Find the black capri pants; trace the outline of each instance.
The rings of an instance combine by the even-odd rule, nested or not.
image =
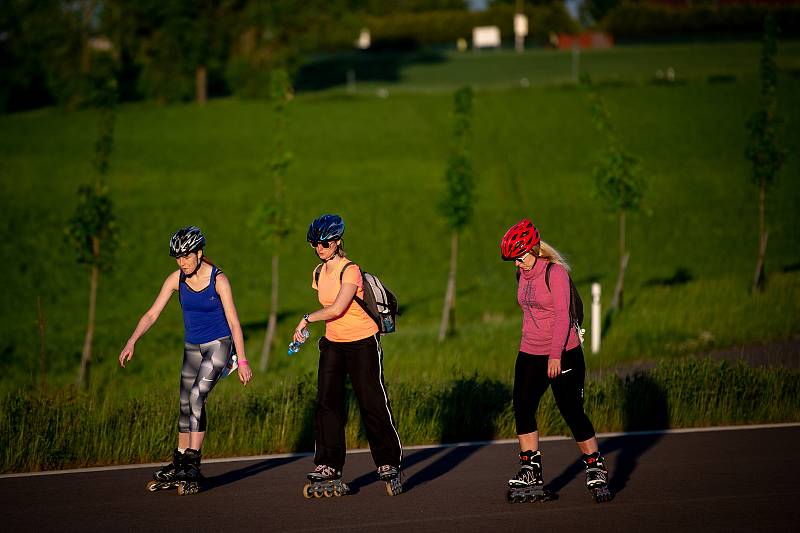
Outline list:
[[[583,405],[584,392],[585,364],[581,346],[562,353],[561,364],[561,375],[551,380],[547,375],[548,355],[535,355],[519,352],[516,360],[513,401],[517,435],[523,435],[537,431],[536,412],[540,401],[548,386],[552,386],[553,394],[558,408],[577,442],[583,442],[595,436],[593,425],[585,413]]]

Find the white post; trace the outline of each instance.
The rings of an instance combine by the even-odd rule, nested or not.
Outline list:
[[[599,353],[600,348],[601,339],[600,322],[601,307],[600,303],[601,287],[599,283],[592,283],[591,288],[592,299],[591,314],[591,350],[593,354]]]

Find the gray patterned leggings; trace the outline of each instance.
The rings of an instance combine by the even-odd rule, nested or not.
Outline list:
[[[232,354],[232,340],[230,335],[207,343],[199,344],[185,343],[183,366],[181,371],[179,433],[195,432],[203,432],[206,428],[205,404],[209,393],[213,389]]]

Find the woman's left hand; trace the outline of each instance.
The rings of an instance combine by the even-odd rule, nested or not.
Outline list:
[[[244,365],[240,362],[237,370],[240,381],[243,386],[248,386],[247,385],[251,380],[253,376],[252,370],[250,368],[249,363],[245,360]]]
[[[559,376],[561,372],[561,364],[560,359],[548,359],[548,368],[547,370],[549,378],[553,379]]]

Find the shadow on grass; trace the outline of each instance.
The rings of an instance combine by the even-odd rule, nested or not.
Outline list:
[[[624,490],[639,462],[640,457],[664,436],[659,433],[647,433],[669,428],[669,413],[665,393],[651,377],[644,373],[638,373],[625,379],[624,388],[625,393],[623,406],[624,428],[626,432],[643,432],[638,435],[611,437],[599,443],[601,453],[605,456],[617,452],[610,474],[609,486],[612,494],[616,495]],[[547,485],[548,489],[556,493],[584,472],[584,464],[579,460],[570,465]]]
[[[686,284],[694,279],[694,277],[689,269],[685,267],[678,267],[672,276],[665,278],[654,278],[647,280],[644,284],[644,286],[673,286]]]
[[[317,57],[301,66],[296,76],[295,87],[296,91],[315,91],[348,84],[369,81],[398,82],[401,78],[400,70],[408,65],[417,63],[426,64],[445,62],[445,56],[438,52],[430,49],[419,49],[413,44],[404,45],[400,42],[400,46],[382,47],[373,46],[370,50],[349,52]]]
[[[243,335],[245,340],[249,339],[251,335],[256,334],[263,337],[265,329],[267,328],[268,320],[262,320],[258,321],[254,321],[241,324]],[[277,313],[277,323],[279,324],[288,317],[297,316],[301,314],[299,309],[285,309]]]

